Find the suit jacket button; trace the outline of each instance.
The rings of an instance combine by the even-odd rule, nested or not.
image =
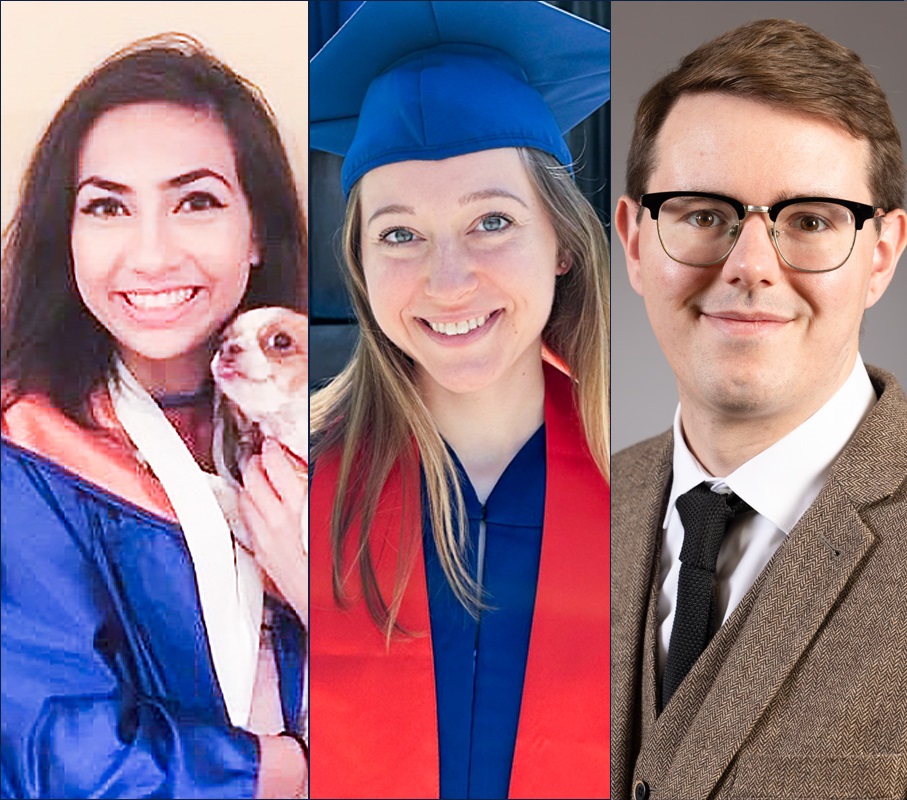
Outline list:
[[[645,781],[639,780],[634,784],[634,800],[648,800],[649,796],[649,786]]]

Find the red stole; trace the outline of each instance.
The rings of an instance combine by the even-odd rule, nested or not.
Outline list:
[[[509,796],[524,798],[606,798],[609,792],[609,488],[588,453],[573,406],[570,379],[547,365],[545,408],[547,475],[544,527],[539,577]],[[398,621],[416,637],[394,636],[389,647],[361,601],[340,610],[332,597],[329,525],[339,460],[331,456],[319,460],[312,485],[310,515],[310,700],[311,798],[428,798],[440,796],[436,700],[424,562],[420,547],[415,550],[413,567]],[[406,530],[422,541],[419,474],[402,476],[399,469],[393,472],[383,491],[372,529],[372,547],[383,595],[389,599],[398,562],[401,531]],[[357,598],[358,572],[348,580],[348,593]]]

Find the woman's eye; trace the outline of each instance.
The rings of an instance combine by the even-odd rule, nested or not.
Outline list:
[[[122,216],[127,216],[129,213],[124,203],[117,198],[109,197],[92,199],[80,208],[80,212],[85,215],[103,218]]]
[[[479,222],[478,227],[482,232],[497,232],[505,229],[512,224],[512,220],[507,216],[500,214],[494,214],[483,217]]]
[[[381,233],[379,237],[380,241],[394,245],[405,244],[413,241],[416,238],[412,231],[404,228],[393,228]]]
[[[214,195],[207,192],[192,192],[180,200],[175,210],[178,212],[195,212],[226,207],[223,203]]]

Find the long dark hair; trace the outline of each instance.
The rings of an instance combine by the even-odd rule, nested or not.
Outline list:
[[[236,159],[237,174],[249,206],[261,265],[252,271],[241,308],[278,304],[304,310],[306,301],[306,256],[304,222],[293,174],[270,108],[256,87],[233,72],[190,36],[166,34],[138,41],[111,56],[74,89],[55,116],[35,149],[21,186],[19,204],[5,237],[2,259],[2,410],[23,395],[34,392],[44,395],[65,414],[83,425],[95,425],[88,397],[108,378],[115,346],[110,335],[85,307],[75,284],[70,242],[80,150],[88,131],[104,113],[121,106],[159,101],[214,114],[225,124]]]

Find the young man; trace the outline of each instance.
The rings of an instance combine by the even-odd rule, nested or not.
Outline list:
[[[864,366],[857,349],[863,312],[884,294],[907,241],[903,150],[888,104],[876,80],[855,54],[809,28],[790,21],[764,20],[743,26],[702,46],[648,92],[640,103],[628,165],[627,192],[618,205],[614,222],[627,256],[631,285],[643,297],[653,330],[677,378],[680,402],[672,431],[615,455],[612,471],[612,797],[901,797],[907,768],[907,711],[900,699],[907,690],[907,575],[907,401],[892,374]]]

